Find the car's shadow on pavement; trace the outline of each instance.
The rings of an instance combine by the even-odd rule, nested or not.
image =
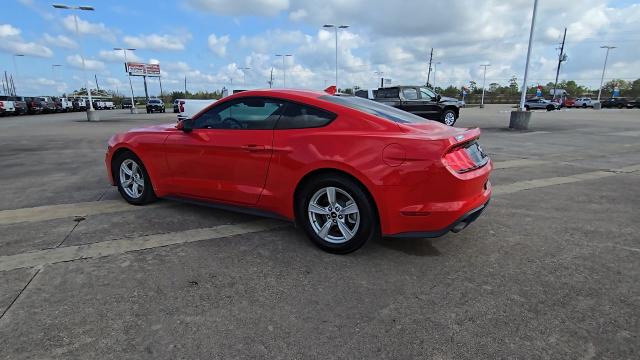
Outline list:
[[[425,239],[396,239],[383,238],[373,241],[373,245],[377,246],[381,246],[386,249],[398,251],[413,256],[440,256],[441,252],[437,248],[433,246],[431,239],[423,238]]]

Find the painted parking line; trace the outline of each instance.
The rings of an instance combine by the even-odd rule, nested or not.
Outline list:
[[[522,181],[514,183],[502,185],[497,185],[493,187],[493,195],[499,195],[515,193],[520,191],[565,184],[610,177],[619,174],[640,172],[640,165],[634,165],[626,167],[604,171],[595,171],[560,177],[545,178],[532,180]]]
[[[196,229],[124,239],[106,241],[90,244],[49,249],[7,256],[0,256],[0,271],[7,271],[16,269],[40,266],[82,259],[96,258],[136,251],[212,239],[216,239],[276,229],[287,225],[289,223],[268,219],[229,225],[223,225],[207,228]]]
[[[627,136],[640,137],[640,130],[636,130],[634,131],[628,131],[609,133],[608,133],[604,135],[621,136]]]
[[[51,205],[11,210],[6,210],[0,211],[0,225],[12,224],[22,222],[28,222],[43,221],[64,218],[71,218],[77,216],[84,216],[140,209],[143,207],[131,205],[122,200],[108,200],[104,201],[97,201],[67,204]]]

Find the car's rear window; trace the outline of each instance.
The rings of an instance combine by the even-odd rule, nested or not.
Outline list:
[[[370,100],[353,96],[340,96],[322,95],[320,99],[337,104],[373,115],[377,116],[381,118],[399,123],[424,123],[430,121],[426,119],[399,109]]]

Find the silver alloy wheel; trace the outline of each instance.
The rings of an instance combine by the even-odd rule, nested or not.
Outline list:
[[[126,159],[121,163],[119,171],[120,183],[125,193],[130,197],[136,199],[143,195],[144,189],[144,178],[142,170],[138,164],[134,161],[130,159]]]
[[[451,126],[455,123],[455,114],[452,112],[450,111],[445,114],[444,121],[445,124]]]
[[[359,209],[353,197],[345,191],[336,187],[326,187],[320,189],[314,194],[309,202],[308,209],[308,215],[312,228],[319,237],[328,242],[336,244],[344,243],[350,240],[357,233],[360,223]]]

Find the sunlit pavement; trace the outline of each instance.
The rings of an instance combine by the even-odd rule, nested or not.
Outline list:
[[[129,114],[127,110],[100,111],[102,122],[88,123],[83,113],[0,118],[0,357],[10,359],[55,358],[64,359],[289,358],[441,358],[445,359],[514,358],[637,358],[640,348],[640,235],[640,110],[601,110],[581,109],[534,113],[529,132],[508,131],[509,108],[491,104],[484,109],[466,108],[456,126],[483,128],[482,145],[496,165],[492,178],[495,194],[487,211],[465,231],[435,239],[376,241],[347,256],[330,255],[314,247],[299,230],[287,223],[163,200],[149,207],[131,207],[122,201],[116,189],[108,185],[103,161],[107,139],[114,133],[134,127],[175,121],[175,114]]]

